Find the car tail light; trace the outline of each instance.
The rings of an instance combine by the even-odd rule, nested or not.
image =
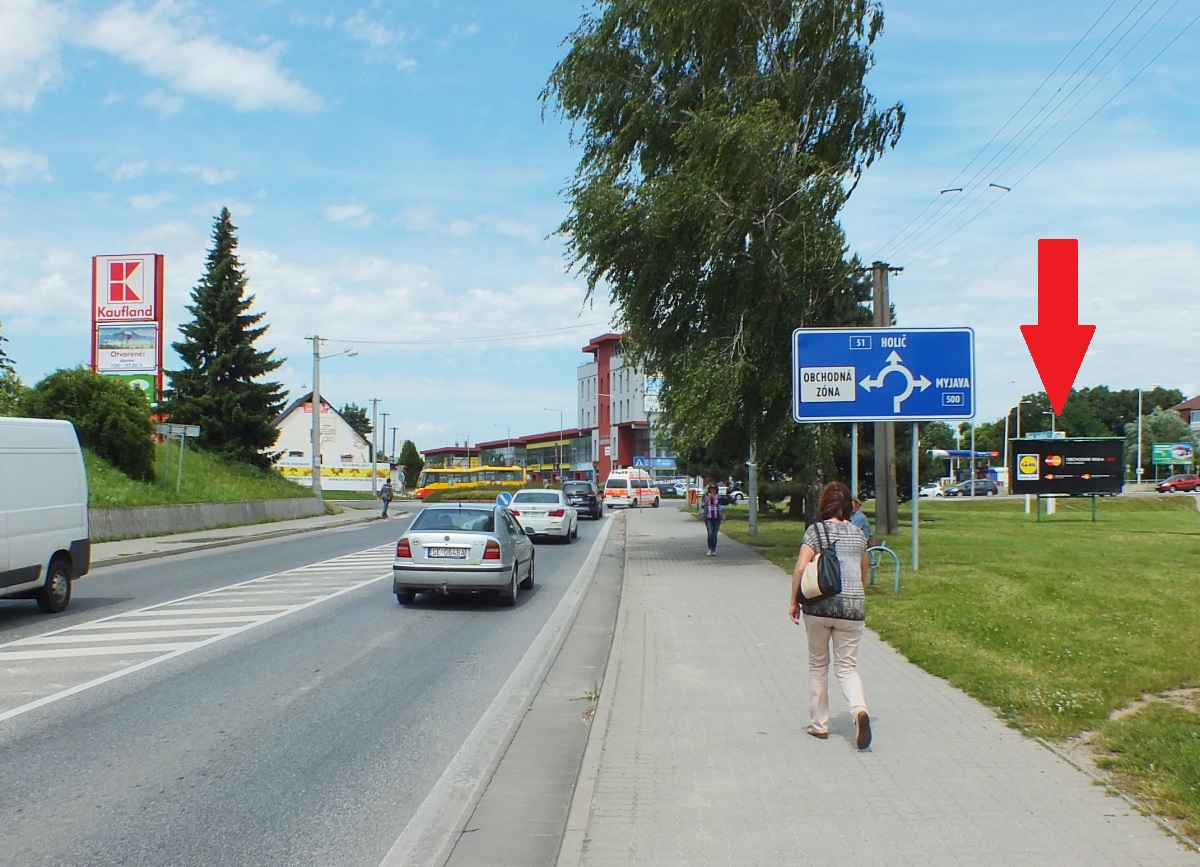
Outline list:
[[[488,539],[485,549],[482,560],[501,560],[501,549],[499,544],[496,540]]]
[[[509,511],[511,515],[519,517],[521,513],[518,510],[510,508]]]
[[[396,551],[396,556],[398,557],[411,558],[412,556],[410,544],[408,539],[404,538],[399,540]]]
[[[565,509],[558,509],[552,510],[548,512],[549,517],[561,517],[565,516]]]

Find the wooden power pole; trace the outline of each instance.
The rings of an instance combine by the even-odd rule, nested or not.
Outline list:
[[[891,535],[898,532],[898,521],[894,422],[875,422],[874,427],[875,451],[874,467],[876,522],[876,530],[879,535]],[[904,270],[879,261],[872,262],[873,307],[874,323],[876,327],[886,328],[892,326],[888,284],[889,273]]]

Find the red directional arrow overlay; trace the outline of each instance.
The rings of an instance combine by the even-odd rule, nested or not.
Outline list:
[[[1020,325],[1021,330],[1055,414],[1061,414],[1096,329],[1096,325],[1081,325],[1078,321],[1078,239],[1039,239],[1038,244],[1038,321],[1036,325]]]

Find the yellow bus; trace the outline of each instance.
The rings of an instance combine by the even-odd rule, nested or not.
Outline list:
[[[469,468],[427,469],[421,472],[413,496],[418,499],[423,499],[432,492],[450,489],[467,489],[496,486],[509,487],[515,490],[526,485],[526,473],[524,468],[517,466],[482,466]]]

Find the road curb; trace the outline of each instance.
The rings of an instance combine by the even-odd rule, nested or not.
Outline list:
[[[628,609],[628,597],[625,591],[630,546],[625,538],[620,597],[611,645],[594,717],[591,724],[557,860],[558,867],[576,867],[581,863],[603,752],[617,673],[620,664]],[[628,523],[623,521],[623,529],[627,537],[629,529]]]
[[[379,517],[373,513],[362,517],[356,516],[339,522],[328,522],[310,526],[302,526],[269,530],[264,532],[189,544],[185,543],[165,550],[142,552],[108,557],[104,559],[95,559],[90,563],[91,568],[95,568],[143,561],[213,549],[233,546],[251,542],[316,531],[374,520]]]

